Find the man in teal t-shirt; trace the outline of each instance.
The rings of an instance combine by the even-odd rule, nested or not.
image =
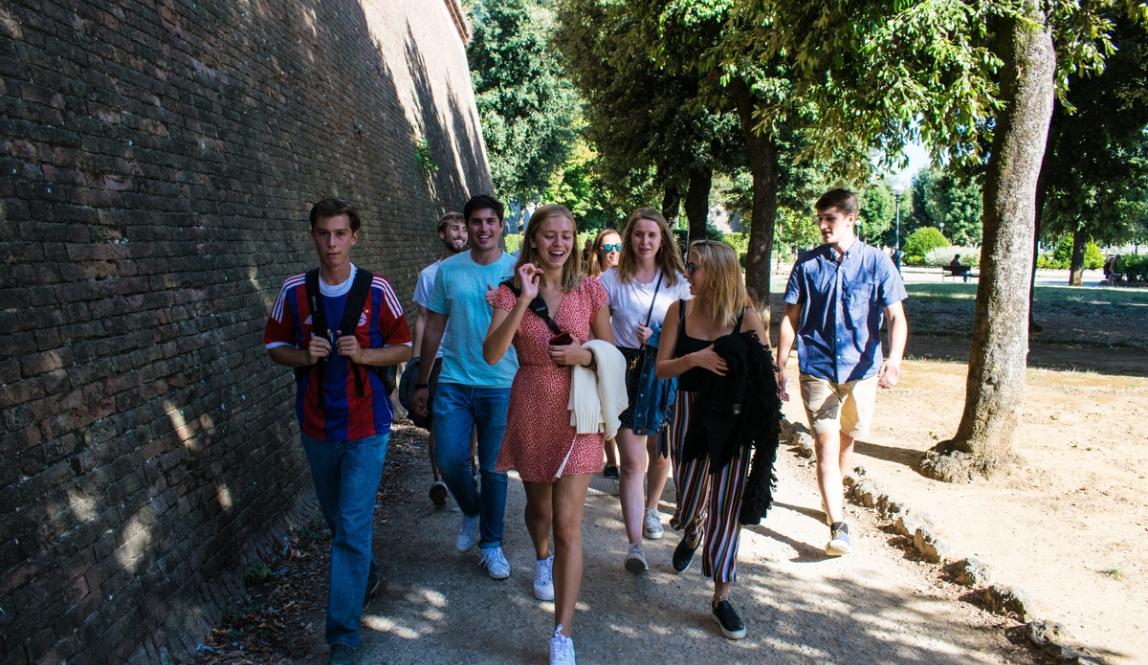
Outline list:
[[[471,249],[442,261],[431,292],[420,357],[435,358],[445,330],[446,340],[434,403],[435,455],[438,468],[462,512],[456,547],[461,553],[480,545],[480,563],[493,579],[506,579],[510,574],[510,566],[501,550],[508,477],[495,469],[504,436],[511,385],[519,364],[513,350],[492,367],[483,359],[482,346],[493,314],[486,300],[486,292],[511,276],[515,259],[501,250],[504,205],[488,195],[478,195],[466,202],[464,212]],[[420,365],[420,374],[413,400],[415,413],[425,414],[432,363]],[[469,468],[472,431],[476,431],[481,482],[481,492]]]

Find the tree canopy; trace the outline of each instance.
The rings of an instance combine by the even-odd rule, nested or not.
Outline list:
[[[542,192],[559,166],[567,160],[577,135],[578,97],[549,43],[554,21],[551,12],[538,0],[474,0],[471,6],[473,34],[467,52],[483,133],[490,159],[491,174],[498,194],[505,199],[522,204],[532,200]]]

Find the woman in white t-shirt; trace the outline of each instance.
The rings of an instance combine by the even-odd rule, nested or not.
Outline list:
[[[623,251],[618,266],[602,274],[598,280],[606,291],[611,313],[611,324],[615,342],[628,361],[627,392],[631,406],[636,398],[638,378],[636,358],[656,327],[660,326],[670,305],[679,300],[691,298],[680,252],[665,219],[659,211],[649,208],[639,208],[632,213],[622,234]],[[621,414],[622,427],[616,437],[621,456],[620,498],[629,544],[625,566],[630,572],[641,573],[648,569],[641,537],[659,539],[664,535],[658,506],[670,466],[668,446],[659,446],[659,436],[645,436],[634,433],[632,407]]]

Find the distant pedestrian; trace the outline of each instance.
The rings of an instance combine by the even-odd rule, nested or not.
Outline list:
[[[605,228],[599,232],[593,243],[593,250],[587,263],[586,274],[596,278],[606,271],[614,267],[618,264],[623,245],[620,234],[612,228]],[[605,445],[606,465],[603,471],[603,476],[615,480],[619,479],[619,473],[616,441],[611,438],[606,440]]]
[[[713,580],[712,616],[727,639],[742,639],[747,629],[728,598],[736,577],[737,554],[740,542],[742,504],[754,446],[765,446],[771,434],[775,456],[780,412],[771,356],[762,341],[768,339],[765,328],[745,289],[735,250],[724,242],[701,240],[691,243],[685,268],[693,300],[681,300],[667,311],[658,351],[657,374],[661,378],[680,377],[669,436],[678,501],[671,525],[685,533],[671,557],[674,570],[680,574],[690,566],[698,547],[704,545],[702,560],[703,574]],[[766,427],[768,414],[773,414],[773,428]]]
[[[544,205],[537,208],[528,222],[512,285],[504,283],[495,294],[493,319],[482,350],[488,363],[498,363],[513,344],[521,364],[512,388],[507,431],[498,464],[500,471],[517,470],[526,491],[526,525],[535,549],[536,563],[533,589],[536,599],[555,601],[555,628],[551,638],[550,663],[574,663],[572,632],[575,606],[580,590],[583,564],[581,522],[590,476],[602,469],[603,434],[598,429],[596,416],[592,432],[577,431],[571,422],[572,366],[592,367],[596,357],[585,344],[594,336],[615,356],[620,385],[623,360],[612,345],[606,295],[597,280],[580,274],[576,227],[569,210],[559,205]],[[554,555],[550,553],[551,532],[555,543]]]
[[[868,434],[875,406],[877,387],[890,388],[897,384],[909,326],[901,303],[907,296],[900,274],[886,255],[857,239],[854,231],[858,212],[857,197],[850,191],[835,188],[816,201],[817,221],[825,243],[799,258],[792,271],[785,294],[786,307],[780,326],[777,360],[779,394],[784,401],[788,399],[784,369],[796,340],[799,360],[801,395],[808,419],[816,437],[817,477],[831,537],[825,551],[830,555],[846,555],[851,545],[844,512],[843,473],[848,469],[855,440]],[[880,328],[884,319],[888,319],[889,353],[882,363]]]
[[[462,512],[455,549],[464,553],[479,544],[481,565],[492,579],[508,579],[512,570],[502,551],[507,475],[495,468],[504,435],[510,388],[518,363],[512,350],[496,366],[484,362],[481,346],[491,319],[491,310],[486,300],[486,292],[511,276],[515,259],[502,251],[500,244],[504,209],[502,203],[485,194],[468,199],[463,211],[471,248],[441,262],[427,305],[428,314],[421,344],[421,357],[433,358],[443,342],[442,363],[434,402],[435,452],[438,469]],[[413,400],[414,412],[427,415],[432,363],[422,364]],[[481,483],[480,489],[470,469],[471,432],[476,430]]]
[[[317,202],[310,211],[311,236],[320,268],[285,280],[265,327],[264,342],[273,362],[295,368],[297,391],[296,412],[318,502],[332,534],[325,635],[330,648],[330,664],[352,664],[360,639],[359,624],[363,608],[380,583],[379,567],[372,554],[373,515],[390,434],[392,408],[385,380],[376,369],[403,362],[411,356],[410,333],[399,301],[388,282],[351,263],[351,251],[359,239],[360,217],[353,207],[334,198]]]
[[[642,348],[661,325],[668,308],[680,299],[690,299],[689,287],[683,274],[684,266],[680,252],[665,219],[659,211],[649,208],[639,208],[632,213],[622,234],[623,250],[617,266],[603,273],[600,281],[609,298],[612,331],[615,342],[627,360],[626,388],[630,406],[621,416],[622,427],[617,436],[621,458],[620,499],[629,545],[624,565],[631,573],[643,573],[649,566],[641,539],[660,539],[664,532],[658,507],[666,482],[670,465],[668,446],[659,448],[659,436],[638,435],[634,431],[634,407],[642,370],[640,362]]]
[[[413,354],[410,371],[417,373],[419,369],[422,338],[429,312],[428,308],[438,269],[444,260],[463,251],[467,243],[466,221],[460,212],[448,212],[440,218],[436,231],[443,247],[439,259],[424,268],[419,272],[413,299],[418,308],[415,324]],[[435,431],[433,421],[433,401],[442,364],[442,342],[433,361],[433,367],[428,380],[428,397],[427,414],[424,418],[414,414],[417,419],[416,424],[428,428],[428,448],[433,480],[429,494],[436,507],[444,505],[448,492],[447,486],[441,479],[435,459]]]

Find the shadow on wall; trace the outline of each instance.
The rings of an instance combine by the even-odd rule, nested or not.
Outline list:
[[[0,187],[8,260],[0,269],[7,290],[0,335],[18,359],[16,376],[4,374],[3,452],[9,461],[0,479],[4,581],[0,642],[6,661],[70,660],[86,652],[109,662],[158,661],[160,648],[187,654],[235,591],[234,565],[240,556],[273,547],[264,530],[276,524],[310,480],[296,439],[291,372],[268,362],[260,339],[264,321],[282,279],[314,263],[305,216],[314,200],[335,194],[358,204],[372,226],[356,255],[360,263],[401,276],[394,286],[409,294],[416,270],[433,254],[433,224],[444,203],[429,198],[413,159],[417,148],[397,97],[394,70],[374,46],[359,2],[212,2],[157,8],[127,1],[42,12],[38,3],[14,2],[2,10],[0,38],[17,48],[6,101],[5,172],[14,169],[12,186]],[[437,191],[462,201],[468,180],[486,172],[480,149],[470,146],[464,172],[440,167]],[[426,124],[441,133],[445,115],[428,102]],[[407,65],[425,89],[426,62]],[[405,228],[421,218],[426,233]],[[451,104],[456,124],[465,115]],[[423,57],[412,41],[407,53]]]

